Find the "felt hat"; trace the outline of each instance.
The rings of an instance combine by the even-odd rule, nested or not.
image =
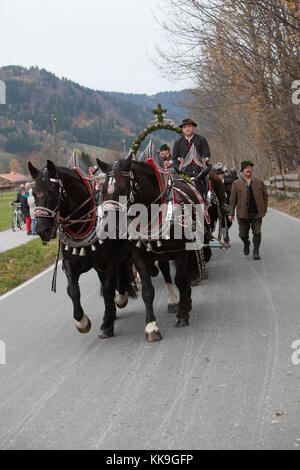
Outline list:
[[[186,125],[194,125],[192,126],[197,127],[197,123],[192,119],[184,119],[180,125],[178,126],[181,128],[182,128]]]
[[[168,145],[167,144],[163,144],[162,146],[161,144],[160,151],[164,151],[168,150],[169,152],[170,149]]]
[[[218,162],[213,168],[214,173],[217,175],[223,174],[227,171],[224,168],[223,164],[220,162]]]
[[[251,166],[253,167],[254,165],[254,163],[250,160],[246,161],[243,161],[241,164],[241,173],[246,167]]]

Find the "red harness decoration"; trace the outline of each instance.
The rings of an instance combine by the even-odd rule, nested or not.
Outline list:
[[[165,192],[164,191],[164,185],[163,180],[161,174],[157,169],[157,167],[155,161],[152,159],[147,159],[146,163],[152,166],[155,172],[159,185],[161,193]],[[164,199],[165,198],[162,198],[162,203]]]

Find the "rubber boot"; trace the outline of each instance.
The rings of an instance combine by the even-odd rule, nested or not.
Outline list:
[[[253,252],[253,259],[256,260],[260,260],[259,249],[261,242],[261,234],[257,235],[254,235],[253,238],[254,249]]]
[[[250,242],[248,238],[246,239],[247,238],[242,238],[242,240],[244,244],[244,255],[247,256],[250,254]]]

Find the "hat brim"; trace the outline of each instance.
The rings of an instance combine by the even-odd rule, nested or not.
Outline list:
[[[197,123],[193,123],[189,122],[190,123],[180,124],[179,127],[182,128],[187,125],[194,125],[192,126],[197,127]]]

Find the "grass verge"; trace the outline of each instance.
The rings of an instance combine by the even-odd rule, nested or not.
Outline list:
[[[17,195],[15,191],[10,193],[1,193],[0,196],[0,232],[5,230],[11,228],[12,210],[12,206],[11,208],[10,202],[16,199]]]
[[[269,206],[278,210],[286,213],[296,218],[300,219],[300,198],[290,198],[284,195],[285,194],[275,195],[270,196],[269,201]]]
[[[44,270],[55,262],[57,250],[57,240],[51,241],[46,247],[42,245],[41,240],[38,238],[18,247],[0,254],[0,295],[2,295],[26,281]]]

